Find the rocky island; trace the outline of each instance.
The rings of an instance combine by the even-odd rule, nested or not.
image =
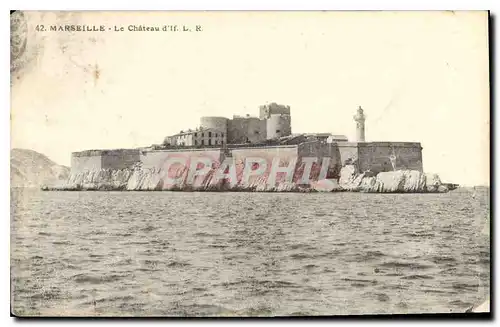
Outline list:
[[[260,107],[260,117],[234,116],[232,120],[224,117],[202,117],[199,127],[166,137],[162,144],[142,148],[107,150],[88,150],[72,153],[71,173],[65,182],[42,186],[42,190],[88,190],[155,191],[165,190],[192,191],[323,192],[345,191],[373,193],[442,193],[454,189],[459,185],[442,183],[438,175],[423,172],[422,147],[418,142],[365,142],[365,114],[360,106],[355,116],[357,140],[351,143],[345,136],[325,133],[292,134],[290,107],[273,103]]]

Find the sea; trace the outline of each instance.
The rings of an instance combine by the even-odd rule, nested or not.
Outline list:
[[[11,313],[21,316],[189,316],[284,316],[443,313],[463,312],[473,305],[483,302],[490,294],[490,188],[460,188],[444,194],[285,193],[159,192],[45,192],[29,189],[11,189]]]

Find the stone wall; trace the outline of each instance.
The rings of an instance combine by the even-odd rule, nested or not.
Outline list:
[[[358,145],[358,167],[360,171],[365,171],[370,170],[375,173],[397,170],[416,170],[422,172],[423,170],[422,157],[422,148],[420,143],[400,142],[360,142]]]
[[[187,188],[200,189],[217,188],[217,181],[213,178],[216,169],[218,169],[224,157],[222,149],[218,148],[212,150],[202,149],[178,150],[169,150],[149,151],[141,153],[141,169],[136,170],[129,181],[128,187],[132,189],[144,190],[169,190],[177,188],[185,189]],[[197,175],[195,171],[209,169],[209,173]]]
[[[204,129],[212,129],[217,130],[224,133],[225,135],[227,132],[227,128],[228,118],[224,117],[205,116],[200,118],[200,126]]]
[[[169,159],[174,159],[178,158],[184,160],[189,164],[193,159],[200,158],[210,158],[214,162],[218,164],[223,160],[223,153],[222,149],[218,148],[211,149],[197,149],[175,150],[165,150],[147,151],[143,151],[140,156],[140,160],[142,168],[147,169],[153,169],[157,170],[164,169],[166,164]]]
[[[358,148],[358,143],[356,142],[340,142],[336,144],[339,150],[341,164],[344,166],[347,164],[356,164],[357,166],[358,155],[359,157]]]
[[[236,117],[228,121],[227,140],[227,144],[241,144],[246,143],[247,140],[252,143],[258,143],[266,140],[266,121],[253,117]]]
[[[256,187],[265,188],[268,182],[274,160],[279,160],[279,167],[287,167],[291,164],[293,160],[297,161],[298,157],[298,146],[294,145],[287,146],[280,146],[260,147],[240,149],[232,149],[232,156],[236,166],[237,182],[245,187]],[[242,180],[247,161],[251,159],[251,158],[262,159],[265,164],[265,170],[263,173],[256,176],[251,176],[247,182]],[[275,185],[285,182],[289,176],[289,174],[281,173],[276,173]],[[298,176],[295,173],[297,165],[295,163],[292,174],[292,178],[295,182]],[[255,170],[260,169],[260,164],[254,164],[248,169]]]
[[[341,162],[341,156],[338,145],[334,143],[318,142],[306,142],[298,145],[298,150],[299,158],[317,158],[317,162],[313,166],[310,176],[312,180],[316,180],[324,178],[331,179],[338,179],[342,165]],[[328,158],[328,171],[323,172],[324,176],[320,176],[324,158]],[[301,170],[300,166],[297,170]]]
[[[139,161],[140,151],[139,149],[118,149],[116,150],[90,150],[72,153],[71,166],[71,173],[75,174],[86,171],[98,171],[102,169],[113,169],[118,170],[132,167]]]
[[[79,153],[73,153],[71,159],[71,174],[77,174],[86,171],[97,171],[102,168],[101,163],[101,156],[99,152],[99,154],[79,155]]]
[[[120,149],[118,150],[103,150],[101,154],[101,167],[104,169],[113,169],[118,170],[133,167],[140,159],[140,149]]]
[[[100,172],[89,177],[92,181],[102,175],[114,183],[120,183],[120,187],[124,187],[124,176],[131,176],[126,188],[145,190],[167,190],[179,187],[183,189],[193,187],[197,189],[219,189],[227,187],[227,182],[217,177],[217,170],[225,160],[234,160],[235,168],[236,184],[244,189],[265,191],[275,189],[286,190],[324,179],[333,180],[341,179],[341,169],[345,166],[349,166],[364,177],[370,177],[381,172],[390,172],[394,170],[423,172],[422,155],[420,143],[391,142],[348,142],[330,143],[319,141],[314,141],[291,145],[267,146],[255,146],[227,149],[220,148],[155,150],[135,149],[107,150],[92,150],[73,153],[71,172],[73,179],[82,177],[81,173]],[[263,172],[256,174],[247,173],[260,168],[262,162]],[[210,172],[204,174],[200,172],[206,166]],[[249,158],[255,158],[256,162],[250,162]],[[224,174],[230,173],[226,170]]]
[[[266,139],[272,139],[291,135],[291,116],[283,114],[277,114],[275,115],[271,115],[266,121]]]

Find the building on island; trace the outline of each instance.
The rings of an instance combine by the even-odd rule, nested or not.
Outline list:
[[[362,172],[376,173],[405,169],[423,171],[421,143],[415,142],[366,142],[365,137],[365,125],[366,117],[363,110],[360,106],[353,118],[356,123],[356,140],[350,141],[346,136],[329,133],[292,133],[290,106],[272,103],[259,107],[259,116],[235,116],[231,118],[212,116],[201,117],[198,127],[181,131],[164,139],[163,143],[134,149],[90,150],[72,153],[71,172],[75,174],[87,171],[129,169],[139,164],[146,169],[163,169],[168,158],[181,157],[191,160],[203,156],[208,156],[221,163],[227,158],[231,158],[240,163],[249,158],[257,157],[268,158],[269,166],[275,158],[280,158],[282,166],[293,158],[329,158],[330,166],[328,176],[338,176],[341,167],[352,165]]]
[[[201,127],[194,130],[182,131],[176,134],[171,136],[167,136],[164,141],[164,145],[165,144],[176,146],[222,146],[227,144],[226,133],[218,129],[210,128],[205,128]]]
[[[174,135],[166,137],[163,144],[167,146],[223,146],[229,144],[259,144],[271,140],[275,140],[292,135],[290,106],[281,105],[276,103],[259,106],[259,117],[249,115],[243,116],[234,115],[232,119],[224,117],[208,116],[200,117],[200,126],[193,130],[181,131]],[[326,139],[332,134],[326,133],[321,133],[316,136]],[[341,137],[342,140],[348,140],[344,137]]]

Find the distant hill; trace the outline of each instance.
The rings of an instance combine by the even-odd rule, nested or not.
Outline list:
[[[12,149],[10,162],[11,166],[11,187],[39,187],[43,185],[51,185],[67,179],[69,175],[70,171],[69,167],[59,165],[54,162],[44,155],[35,151],[26,149]]]

